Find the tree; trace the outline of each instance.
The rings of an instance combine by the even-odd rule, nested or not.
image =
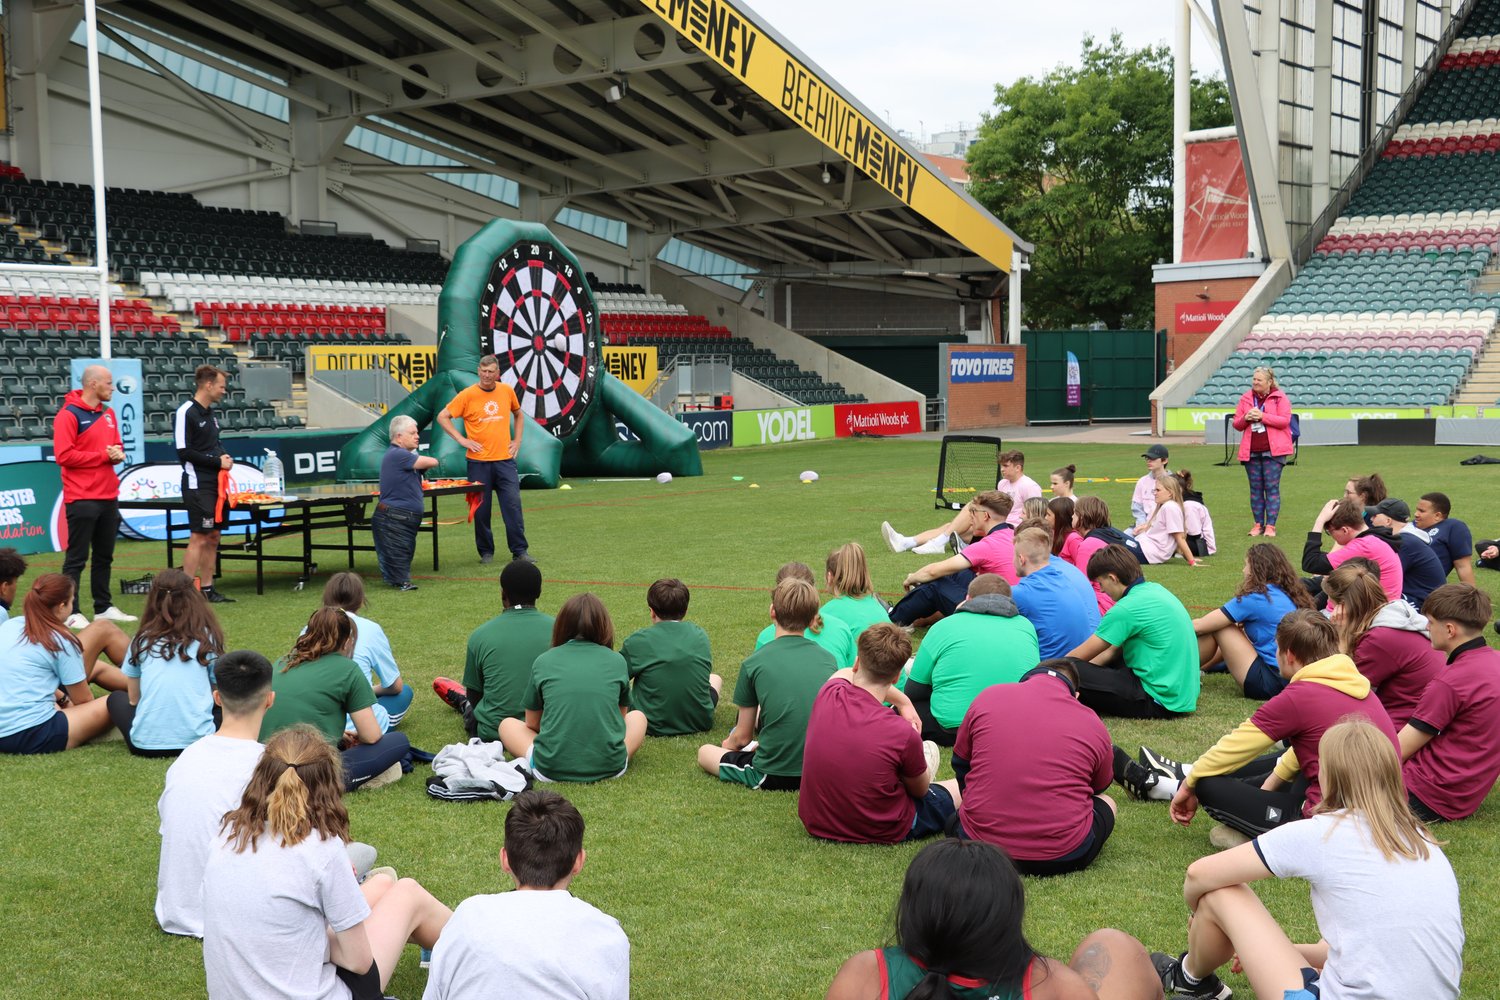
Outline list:
[[[1103,45],[1086,35],[1078,67],[1059,67],[1039,79],[1027,77],[996,89],[995,112],[985,116],[969,155],[972,193],[983,205],[1036,247],[1023,294],[1023,321],[1033,328],[1083,327],[1102,321],[1109,328],[1153,323],[1152,263],[1171,257],[1173,84],[1171,52],[1163,45],[1128,51],[1117,32]],[[1227,88],[1222,78],[1193,79],[1192,128],[1208,128],[1233,124]]]

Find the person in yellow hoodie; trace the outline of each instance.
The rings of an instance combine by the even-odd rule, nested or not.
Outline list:
[[[1276,631],[1278,668],[1289,683],[1285,689],[1263,704],[1253,715],[1188,766],[1141,747],[1141,763],[1127,760],[1123,751],[1116,749],[1116,777],[1136,797],[1171,800],[1170,815],[1175,822],[1188,825],[1200,806],[1223,825],[1212,830],[1210,841],[1220,847],[1233,846],[1292,820],[1310,816],[1320,800],[1318,745],[1325,731],[1350,716],[1366,718],[1399,747],[1399,739],[1390,718],[1351,658],[1340,652],[1335,626],[1319,611],[1299,610],[1284,616]],[[1284,740],[1290,748],[1283,752],[1271,751],[1274,744]]]

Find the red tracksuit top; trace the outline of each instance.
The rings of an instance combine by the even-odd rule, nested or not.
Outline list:
[[[60,468],[65,502],[84,500],[116,500],[119,494],[119,479],[105,450],[111,445],[123,446],[114,412],[102,402],[97,409],[91,409],[84,403],[82,390],[74,389],[67,394],[64,404],[55,417],[53,441],[55,459]]]

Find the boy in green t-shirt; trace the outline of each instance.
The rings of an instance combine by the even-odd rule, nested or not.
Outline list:
[[[444,677],[435,678],[433,686],[439,696],[463,715],[466,731],[487,741],[497,740],[499,723],[503,718],[524,718],[523,698],[536,657],[551,647],[554,618],[536,608],[542,590],[542,576],[536,564],[525,560],[513,560],[499,574],[503,612],[477,627],[470,635],[467,646],[463,684]]]
[[[770,611],[777,637],[743,661],[733,695],[738,714],[735,725],[721,745],[701,745],[697,756],[701,768],[723,780],[765,790],[797,790],[800,786],[804,742],[812,705],[821,687],[838,668],[833,655],[802,635],[818,613],[817,589],[803,580],[786,578],[773,591]]]
[[[647,602],[652,624],[631,634],[620,647],[633,683],[630,705],[644,713],[649,721],[648,735],[671,736],[708,731],[712,727],[713,713],[719,701],[722,678],[712,671],[712,653],[709,638],[700,626],[684,621],[690,598],[689,588],[679,579],[668,578],[655,581],[648,590]]]
[[[1099,714],[1138,718],[1168,718],[1195,711],[1200,691],[1197,642],[1191,617],[1179,599],[1164,587],[1144,579],[1138,558],[1122,545],[1109,545],[1089,558],[1087,576],[1115,601],[1092,636],[1067,654],[1079,672],[1078,700]]]

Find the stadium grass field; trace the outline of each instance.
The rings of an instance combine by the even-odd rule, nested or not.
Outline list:
[[[588,865],[573,887],[576,894],[619,918],[632,943],[632,991],[638,998],[820,996],[845,956],[887,940],[901,877],[917,846],[863,847],[815,842],[800,827],[793,795],[751,792],[721,784],[695,768],[697,737],[648,740],[624,778],[591,786],[559,786],[586,816]],[[778,564],[793,558],[820,568],[829,549],[853,538],[866,546],[879,591],[891,599],[920,557],[889,553],[877,532],[882,518],[909,532],[937,523],[931,500],[939,445],[927,441],[857,440],[704,453],[705,476],[668,483],[572,481],[573,490],[524,493],[528,533],[546,580],[541,606],[551,612],[574,591],[594,590],[609,604],[620,638],[648,622],[643,593],[653,578],[678,575],[693,589],[690,616],[710,633],[727,694],[767,615],[769,584]],[[152,916],[158,845],[155,805],[168,761],[132,758],[117,741],[49,757],[0,760],[0,876],[10,929],[0,944],[0,997],[188,997],[205,990],[199,943],[159,933]],[[1091,870],[1057,879],[1028,881],[1027,934],[1040,951],[1065,958],[1082,935],[1102,925],[1123,928],[1157,950],[1185,947],[1184,868],[1211,849],[1205,815],[1187,829],[1170,824],[1163,803],[1134,803],[1115,787],[1120,819],[1115,834]],[[460,675],[467,634],[499,609],[495,567],[480,567],[466,525],[444,528],[442,575],[417,558],[418,591],[400,595],[380,588],[372,553],[356,565],[374,583],[369,614],[385,626],[416,699],[403,727],[415,745],[432,751],[463,736],[458,717],[430,692],[434,675]],[[496,863],[505,805],[437,803],[422,792],[426,767],[402,783],[348,797],[353,834],[448,903],[510,886]],[[1380,471],[1403,499],[1440,488],[1478,537],[1492,534],[1497,473],[1490,467],[1460,467],[1457,448],[1311,448],[1285,473],[1281,544],[1296,563],[1311,518],[1351,475]],[[1214,515],[1220,551],[1197,570],[1178,563],[1147,570],[1179,595],[1196,617],[1227,599],[1240,576],[1248,519],[1244,471],[1215,466],[1222,449],[1172,443],[1173,466],[1190,468]],[[1474,819],[1438,829],[1460,880],[1467,935],[1465,993],[1500,997],[1500,881],[1496,878],[1500,803],[1488,803]],[[244,566],[231,564],[221,588],[239,600],[219,609],[231,645],[281,655],[316,606],[325,574],[297,593],[288,574],[272,577],[260,599]],[[1107,721],[1117,742],[1133,751],[1141,741],[1188,760],[1253,710],[1224,675],[1207,678],[1196,716],[1172,722]],[[1045,485],[1048,470],[1069,462],[1105,483],[1079,483],[1079,494],[1097,493],[1123,521],[1145,441],[1129,445],[1024,444],[1030,474]],[[1305,883],[1261,883],[1261,896],[1296,937],[1315,934]],[[121,543],[116,556],[117,578],[159,568],[160,544]],[[409,947],[388,991],[407,1000],[421,996],[426,978]],[[526,948],[526,927],[496,927],[500,947]],[[710,739],[722,739],[735,711],[725,697]],[[60,566],[60,556],[42,556],[25,579]],[[1480,583],[1495,594],[1500,575],[1480,572]],[[1226,976],[1240,997],[1251,996],[1242,977]],[[119,605],[138,614],[143,598],[124,597]],[[821,474],[815,485],[798,483],[804,468]],[[457,519],[462,503],[452,498],[443,513]]]

